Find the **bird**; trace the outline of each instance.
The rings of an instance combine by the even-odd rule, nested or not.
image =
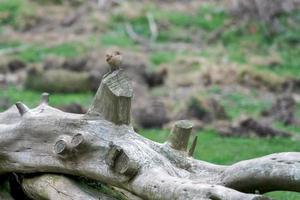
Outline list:
[[[116,52],[106,54],[106,61],[109,65],[110,66],[110,70],[111,72],[119,69],[122,62],[122,54],[118,51],[114,51]]]

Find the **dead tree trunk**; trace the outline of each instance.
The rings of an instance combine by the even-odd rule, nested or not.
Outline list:
[[[121,70],[117,70],[105,75],[89,111],[85,115],[65,113],[48,105],[48,97],[44,94],[40,105],[32,109],[19,102],[16,107],[0,114],[0,176],[12,172],[25,174],[32,173],[52,173],[84,177],[110,185],[127,191],[143,199],[157,199],[170,200],[177,199],[246,200],[269,199],[265,196],[254,194],[257,190],[262,193],[277,190],[300,191],[300,153],[295,152],[274,154],[260,158],[244,161],[228,166],[220,166],[191,158],[196,144],[196,139],[189,151],[187,147],[187,142],[190,136],[191,124],[185,121],[176,123],[169,140],[163,144],[153,142],[135,133],[130,123],[130,110],[132,94],[131,84]],[[55,179],[59,182],[53,182],[53,176],[45,175],[41,177],[23,181],[23,187],[28,196],[37,199],[62,199],[62,193],[55,191],[57,187],[70,196],[70,199],[87,199],[100,198],[95,190],[91,194],[73,181],[69,181],[58,174]],[[0,191],[0,196],[8,193]],[[82,198],[77,196],[82,194]]]
[[[82,185],[75,182],[71,179],[61,175],[45,174],[44,175],[31,177],[32,178],[27,178],[22,181],[22,186],[25,194],[32,199],[42,200],[46,199],[69,200],[81,200],[85,199],[92,200],[113,200],[116,198],[112,198],[106,195],[101,193],[101,192],[86,186],[82,186]]]

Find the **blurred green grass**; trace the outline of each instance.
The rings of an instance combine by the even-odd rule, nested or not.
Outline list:
[[[39,62],[44,60],[47,56],[52,55],[64,57],[74,57],[84,53],[86,49],[83,44],[72,42],[74,43],[64,43],[51,47],[45,47],[38,45],[33,46],[26,49],[17,54],[16,57],[23,61],[28,62]]]
[[[18,89],[14,87],[9,87],[0,93],[0,97],[7,97],[12,104],[17,103],[15,102],[21,101],[30,107],[34,107],[38,105],[40,101],[41,93],[36,91]],[[90,93],[92,92],[89,92],[85,93],[70,93],[66,94],[64,93],[60,93],[50,94],[50,98],[49,103],[54,106],[60,106],[67,105],[73,103],[77,103],[81,105],[85,105],[88,106],[91,102],[94,94]]]
[[[232,93],[224,95],[221,100],[221,103],[224,107],[226,111],[231,118],[232,119],[234,119],[244,114],[250,115],[255,117],[259,117],[260,113],[271,106],[272,102],[264,101],[260,100],[257,95],[253,94],[251,95],[247,95],[237,92],[232,92]]]
[[[4,13],[2,17],[1,16],[0,24],[3,25],[7,24],[14,25],[16,24],[16,19],[19,14],[21,7],[22,7],[21,2],[22,1],[16,0],[1,0],[0,7],[0,13]]]
[[[150,55],[150,61],[156,66],[160,65],[161,64],[170,62],[176,58],[176,54],[172,52],[158,51],[159,52],[155,52]]]

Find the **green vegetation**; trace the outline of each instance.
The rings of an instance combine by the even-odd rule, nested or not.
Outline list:
[[[152,53],[150,57],[151,62],[155,65],[157,65],[157,66],[161,64],[170,62],[176,58],[176,53],[172,52],[154,52],[156,53]]]
[[[292,47],[283,47],[280,51],[281,56],[284,62],[283,65],[273,70],[274,72],[280,75],[284,75],[292,77],[300,77],[300,72],[299,68],[300,64],[300,56],[299,58],[300,52],[300,43],[298,46]]]
[[[256,117],[264,110],[270,107],[272,102],[260,100],[256,91],[254,90],[249,94],[247,94],[239,92],[234,92],[223,94],[222,95],[221,89],[217,86],[213,86],[208,90],[206,94],[202,94],[202,95],[207,96],[214,94],[216,94],[221,95],[220,99],[220,103],[224,106],[226,112],[229,116],[231,119],[235,119],[241,115],[241,114],[245,114],[250,115]]]
[[[18,0],[1,0],[0,3],[0,29],[2,28],[1,26],[5,25],[9,25],[16,29],[20,29],[20,30],[24,29],[28,24],[30,26],[31,22],[35,22],[35,15],[36,7],[32,3],[28,1]]]
[[[13,87],[9,87],[9,88],[2,93],[1,91],[0,96],[1,97],[8,97],[10,102],[14,103],[20,101],[24,102],[26,104],[31,107],[37,106],[40,100],[41,93],[39,92],[27,90],[20,90]],[[56,94],[51,94],[50,99],[50,104],[56,106],[67,105],[71,103],[77,103],[83,105],[88,105],[90,104],[93,97],[93,93],[81,93],[83,94],[77,93],[72,94],[54,93]]]
[[[222,96],[221,102],[223,105],[226,111],[231,118],[234,119],[242,114],[246,114],[251,115],[257,117],[261,112],[262,111],[267,108],[271,105],[271,102],[264,102],[258,99],[255,93],[251,95],[249,95],[238,93],[232,93]]]
[[[195,20],[196,24],[201,28],[208,31],[212,31],[218,28],[223,26],[225,22],[229,17],[228,13],[226,12],[224,8],[221,8],[216,5],[212,5],[209,4],[202,6],[197,13]]]
[[[206,41],[207,37],[213,31],[223,27],[226,22],[233,20],[224,9],[212,4],[206,4],[200,8],[196,13],[189,13],[173,10],[162,10],[152,5],[144,8],[142,14],[132,17],[127,17],[126,13],[120,13],[113,15],[109,24],[109,30],[101,39],[103,45],[117,45],[123,47],[130,47],[135,46],[134,42],[131,40],[125,31],[124,26],[125,22],[129,22],[132,26],[135,32],[145,38],[149,38],[150,34],[147,18],[145,13],[150,12],[158,24],[163,24],[164,28],[159,31],[157,42],[161,43],[172,42],[181,42],[194,43],[195,38],[201,37],[201,41]],[[282,16],[282,19],[280,20],[282,31],[270,37],[266,31],[265,25],[260,23],[255,23],[245,24],[241,23],[231,27],[222,32],[220,40],[216,40],[212,48],[214,52],[216,48],[220,43],[225,47],[223,52],[224,56],[228,57],[229,61],[244,64],[248,62],[249,55],[267,55],[274,51],[278,53],[282,61],[277,67],[264,66],[260,66],[258,70],[264,70],[268,73],[285,77],[300,77],[300,71],[299,69],[300,61],[299,55],[300,51],[299,38],[300,30],[299,26],[294,25],[300,23],[299,13],[292,13],[294,22],[292,27],[287,21],[287,16]],[[171,52],[155,52],[151,57],[151,61],[156,65],[170,61],[175,55]],[[205,55],[204,51],[201,55]]]
[[[112,46],[125,47],[129,48],[133,46],[134,46],[134,42],[129,38],[128,37],[124,31],[112,31],[114,32],[107,33],[101,36],[101,44],[107,46]]]
[[[11,25],[15,25],[16,23],[16,19],[20,11],[21,5],[21,1],[19,0],[2,0],[0,4],[0,25],[11,24]]]
[[[124,24],[129,22],[132,26],[134,31],[138,34],[146,38],[149,38],[151,33],[150,32],[147,18],[145,13],[151,13],[158,24],[164,24],[164,29],[159,31],[159,34],[157,40],[159,42],[168,42],[172,41],[191,42],[192,34],[196,33],[196,37],[199,33],[199,30],[202,30],[206,34],[218,28],[223,25],[228,18],[228,15],[225,10],[214,5],[207,4],[200,8],[197,12],[193,13],[189,13],[173,10],[162,10],[157,7],[153,5],[149,5],[145,7],[141,15],[133,17],[128,17],[126,13],[118,13],[112,16],[111,21],[109,25],[110,30],[114,30],[114,33],[119,32],[119,35],[124,29]],[[186,32],[191,32],[190,34]]]
[[[86,45],[78,42],[68,43],[64,43],[51,47],[45,47],[44,45],[40,44],[23,44],[17,41],[0,41],[0,51],[5,51],[6,49],[15,48],[20,48],[19,52],[15,53],[15,57],[23,61],[28,63],[35,62],[39,62],[43,61],[46,57],[52,55],[64,57],[73,57],[84,54],[87,50],[87,49]]]
[[[8,48],[12,48],[20,46],[20,43],[16,41],[7,41],[9,42],[0,41],[0,51],[3,50],[7,49]]]
[[[229,59],[236,62],[241,63],[247,63],[246,54],[248,58],[250,55],[266,55],[275,50],[277,52],[278,52],[282,60],[282,63],[275,67],[263,66],[269,73],[287,77],[300,77],[300,71],[299,69],[300,61],[299,55],[300,51],[300,40],[299,42],[300,28],[296,24],[300,23],[299,11],[295,13],[291,13],[288,17],[292,17],[293,24],[288,23],[288,19],[287,16],[282,16],[280,19],[280,25],[281,31],[271,36],[266,32],[266,26],[260,23],[244,24],[239,25],[225,31],[222,35],[221,40],[229,54]]]
[[[281,130],[297,134],[300,134],[300,127],[298,127],[294,125],[285,125],[282,123],[278,122],[274,124],[275,127],[281,129]]]
[[[46,56],[53,55],[65,57],[74,57],[78,55],[83,54],[86,50],[85,46],[83,44],[77,43],[64,43],[53,47],[47,47],[36,45],[29,47],[17,54],[17,58],[26,62],[39,62],[43,60]]]
[[[299,142],[284,138],[277,138],[267,139],[255,138],[225,137],[220,136],[212,130],[207,129],[197,133],[198,137],[198,143],[197,148],[195,152],[195,158],[219,164],[231,164],[243,160],[278,152],[296,151],[300,152],[300,147],[298,144]],[[165,130],[159,130],[154,129],[150,130],[142,130],[140,134],[148,138],[157,142],[164,142],[169,134],[169,131]]]

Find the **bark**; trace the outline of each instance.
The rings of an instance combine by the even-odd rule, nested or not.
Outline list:
[[[192,145],[188,154],[187,143],[191,127],[189,123],[176,123],[169,141],[163,144],[153,142],[135,133],[130,123],[130,106],[132,95],[132,89],[126,77],[120,69],[105,75],[94,100],[87,114],[73,114],[64,112],[49,106],[45,100],[36,108],[30,109],[22,103],[17,103],[17,109],[12,108],[8,111],[0,114],[0,143],[0,175],[12,172],[21,173],[56,173],[83,177],[108,184],[128,191],[143,199],[211,199],[238,200],[269,199],[261,195],[242,193],[245,192],[283,190],[295,191],[300,192],[300,153],[293,152],[275,154],[260,158],[240,162],[231,166],[216,165],[194,159],[190,156],[195,148],[196,142]],[[30,188],[40,194],[39,186],[44,183],[34,181],[30,184],[37,184]],[[46,190],[48,194],[52,193],[52,189],[48,187]],[[181,142],[177,138],[182,138]],[[180,144],[175,144],[178,140]]]
[[[43,174],[45,175],[36,176],[29,178],[25,178],[22,182],[22,186],[25,193],[32,199],[43,200],[48,199],[71,200],[81,200],[85,199],[90,200],[116,200],[116,198],[108,196],[93,188],[84,185],[64,176],[51,174]]]

